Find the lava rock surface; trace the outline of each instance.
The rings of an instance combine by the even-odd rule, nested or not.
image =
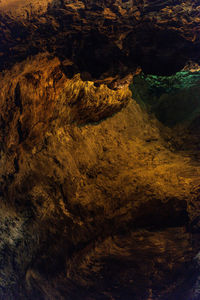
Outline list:
[[[89,0],[78,1],[74,0],[49,0],[43,1],[35,0],[27,1],[22,0],[18,1],[0,1],[0,70],[4,69],[12,65],[17,61],[21,61],[31,55],[48,51],[62,60],[67,74],[71,77],[78,72],[83,73],[83,77],[95,80],[102,80],[109,77],[111,82],[116,78],[124,78],[127,74],[134,73],[139,66],[147,73],[163,75],[170,75],[182,68],[190,58],[198,63],[200,59],[199,30],[199,13],[200,7],[198,1],[167,1],[131,0],[127,1],[117,0],[103,0],[99,1]]]
[[[143,71],[151,74],[168,75],[180,70],[188,60],[199,62],[198,22],[198,1],[122,1],[118,0],[84,1],[9,1],[1,0],[0,6],[0,204],[0,299],[11,300],[47,300],[51,299],[68,300],[114,299],[119,300],[200,300],[199,287],[199,242],[200,220],[199,182],[200,178],[199,149],[199,117],[189,124],[183,123],[171,128],[160,122],[134,100],[128,87],[133,74]]]

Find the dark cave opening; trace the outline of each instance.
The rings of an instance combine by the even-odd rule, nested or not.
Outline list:
[[[168,76],[146,75],[142,73],[134,77],[133,82],[130,86],[134,100],[151,113],[155,114],[156,118],[165,125],[171,127],[180,124],[184,124],[188,125],[194,123],[199,118],[200,108],[200,90],[199,86],[200,82],[200,71],[193,69],[195,70],[183,70],[176,73],[174,75]]]

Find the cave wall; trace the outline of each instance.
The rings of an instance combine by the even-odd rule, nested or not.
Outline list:
[[[188,60],[199,62],[198,21],[198,1],[127,1],[36,1],[1,1],[0,6],[0,218],[0,298],[8,300],[90,299],[161,300],[199,300],[199,294],[199,202],[199,116],[190,126],[178,124],[175,130],[164,123],[133,99],[129,86],[133,75],[141,71],[159,76],[170,75],[182,69]],[[140,88],[147,90],[143,81]],[[142,93],[151,101],[149,94]]]
[[[168,254],[177,255],[175,248],[176,236],[180,234],[180,244],[182,261],[176,260],[172,263],[172,273],[189,265],[192,273],[198,265],[191,262],[193,258],[198,252],[198,245],[193,245],[193,235],[185,230],[190,227],[198,228],[197,206],[199,166],[192,164],[186,153],[176,153],[166,136],[169,132],[133,100],[127,85],[120,89],[114,91],[105,86],[95,87],[93,82],[82,81],[78,75],[71,79],[67,78],[58,59],[53,59],[44,53],[17,65],[12,69],[1,74],[1,179],[2,231],[1,255],[3,263],[1,270],[1,295],[7,299],[47,299],[51,298],[68,299],[88,299],[89,295],[93,297],[107,299],[109,294],[118,293],[123,297],[126,287],[125,282],[118,282],[118,287],[115,292],[115,275],[107,287],[105,283],[107,277],[114,272],[114,265],[120,263],[125,251],[130,259],[130,268],[122,268],[121,277],[126,274],[130,281],[127,287],[127,299],[148,297],[149,290],[169,296],[166,286],[170,283],[172,298],[175,293],[179,293],[179,286],[184,286],[188,278],[188,273],[177,277],[178,283],[168,282],[166,270],[160,271],[159,263],[150,272],[159,272],[159,282],[154,288],[149,280],[151,256],[148,252],[150,242],[154,257],[160,257],[164,264]],[[134,266],[140,259],[133,251],[145,251],[143,255],[148,257],[145,266],[141,265],[146,271],[133,272]],[[161,237],[164,243],[165,236],[170,246],[164,254],[157,244]],[[137,240],[144,235],[145,241],[136,250],[130,234]],[[137,277],[140,282],[146,282],[142,293],[140,286],[130,284]],[[115,263],[110,260],[115,247],[123,247],[123,251],[119,249],[113,257]],[[106,258],[111,266],[104,270]],[[122,241],[125,232],[134,232],[126,233],[124,246]],[[95,270],[88,270],[90,263]],[[188,286],[186,295],[191,292]],[[100,281],[102,288],[97,288]],[[118,239],[122,245],[118,246]],[[92,282],[94,274],[96,279]]]
[[[183,70],[173,75],[169,76],[146,75],[142,73],[138,75],[134,76],[133,82],[130,86],[133,98],[143,107],[156,116],[157,119],[165,125],[171,128],[175,127],[177,125],[186,128],[192,126],[199,117],[200,106],[199,95],[200,97],[199,84],[200,74],[198,69],[192,69],[190,66],[191,70]]]
[[[199,16],[198,12],[199,8],[198,1],[147,1],[140,1],[136,0],[124,1],[119,0],[111,1],[107,0],[103,1],[84,0],[80,1],[63,1],[51,0],[44,1],[32,0],[28,2],[20,0],[21,1],[1,1],[0,6],[0,38],[1,42],[0,53],[0,70],[5,69],[13,65],[17,61],[21,61],[31,55],[48,51],[62,60],[67,74],[71,77],[78,72],[83,73],[83,77],[88,76],[94,80],[103,80],[109,77],[120,79],[136,71],[138,66],[143,68],[143,72],[160,75],[170,75],[184,67],[189,59],[199,62],[199,29],[198,24]]]

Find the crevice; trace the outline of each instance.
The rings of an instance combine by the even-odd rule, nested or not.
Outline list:
[[[18,158],[15,157],[14,159],[15,173],[18,173],[19,171],[19,162]]]
[[[19,82],[18,82],[15,89],[14,98],[15,105],[20,109],[20,114],[22,114],[23,110],[22,100],[21,95],[21,90]]]
[[[19,120],[18,119],[17,126],[17,130],[19,138],[19,144],[23,142],[24,140],[24,136],[21,125],[21,121]]]

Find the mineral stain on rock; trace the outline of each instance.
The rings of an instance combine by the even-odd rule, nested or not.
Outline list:
[[[100,1],[86,0],[41,1],[1,0],[0,5],[0,299],[4,300],[101,300],[200,300],[199,283],[200,264],[199,257],[200,212],[199,99],[199,43],[198,39],[199,25],[198,1],[168,1],[104,0]]]

